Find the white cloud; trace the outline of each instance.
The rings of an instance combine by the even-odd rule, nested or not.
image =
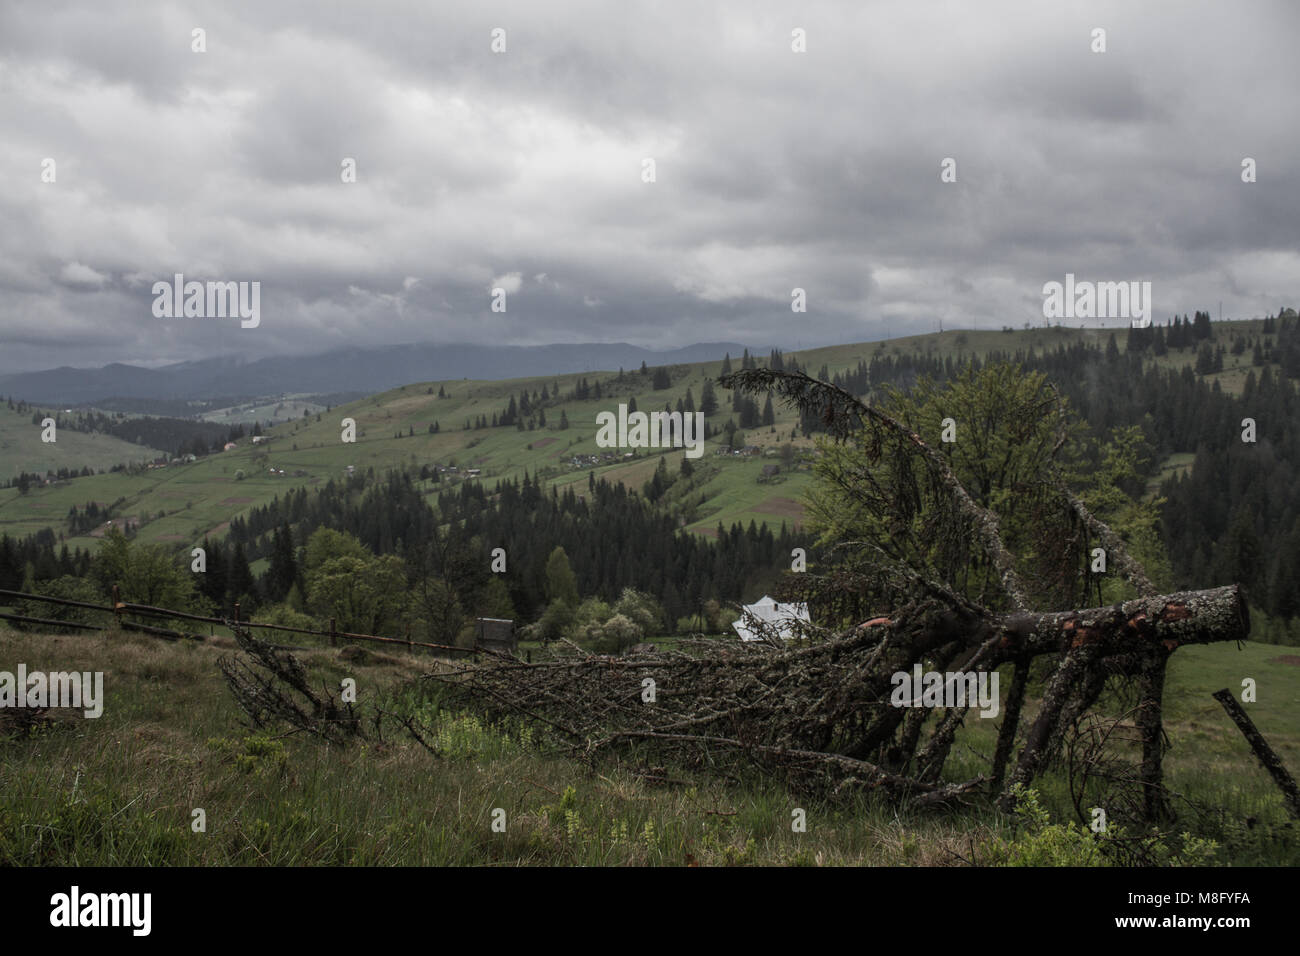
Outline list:
[[[489,291],[498,288],[503,289],[508,295],[512,295],[518,292],[522,286],[522,273],[518,271],[503,274],[493,279],[490,284]]]
[[[59,281],[68,286],[78,289],[100,289],[107,281],[109,276],[79,262],[71,262],[64,265],[59,274]]]

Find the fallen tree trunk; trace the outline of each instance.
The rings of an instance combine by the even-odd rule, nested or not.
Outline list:
[[[1034,656],[1046,653],[1062,653],[1077,647],[1094,647],[1099,658],[1119,654],[1142,654],[1159,648],[1171,654],[1178,646],[1246,640],[1250,625],[1248,608],[1237,584],[1213,589],[1141,597],[1118,604],[1075,611],[1014,614],[1001,619],[1003,659],[1010,660],[1022,652]]]
[[[928,739],[920,733],[926,718],[891,703],[891,677],[919,665],[926,671],[988,672],[1009,661],[1018,665],[999,739],[1005,762],[1012,748],[1030,660],[1043,655],[1061,655],[1024,747],[1003,791],[1003,805],[1010,806],[1010,789],[1041,774],[1063,715],[1095,700],[1102,673],[1148,674],[1146,702],[1158,706],[1160,683],[1148,669],[1179,646],[1245,639],[1249,616],[1236,586],[1139,598],[1115,605],[1065,612],[1014,614],[986,619],[920,604],[802,647],[701,644],[702,655],[668,652],[626,659],[586,655],[576,648],[567,659],[532,664],[506,660],[464,665],[426,678],[443,684],[464,705],[562,727],[571,747],[587,754],[649,748],[712,768],[727,750],[738,763],[756,764],[798,786],[820,781],[835,790],[847,783],[929,801],[963,795],[977,786],[975,779],[947,786],[940,775],[965,707],[948,707]],[[1159,713],[1149,709],[1142,719],[1146,737],[1143,782],[1152,788],[1148,806],[1157,808]],[[654,701],[648,704],[640,693],[647,678],[655,685]]]
[[[1016,765],[998,802],[1006,810],[1013,805],[1012,787],[1028,784],[1041,770],[1049,741],[1062,725],[1062,714],[1081,710],[1068,706],[1073,697],[1096,697],[1097,687],[1088,688],[1087,676],[1104,663],[1101,659],[1121,657],[1142,676],[1143,700],[1139,712],[1143,736],[1143,768],[1144,806],[1149,820],[1162,815],[1163,805],[1159,794],[1162,733],[1160,707],[1165,660],[1181,645],[1245,640],[1249,630],[1249,611],[1239,588],[1235,585],[1207,590],[1141,597],[1112,606],[1045,614],[1015,614],[1003,622],[1003,650],[1009,660],[1055,652],[1063,655]]]

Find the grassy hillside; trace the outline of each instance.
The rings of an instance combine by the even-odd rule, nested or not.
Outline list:
[[[166,453],[106,435],[83,433],[64,428],[56,432],[56,441],[50,443],[42,442],[42,427],[32,422],[32,412],[19,413],[9,408],[7,402],[0,401],[0,480],[8,480],[23,472],[40,474],[61,469],[78,470],[87,467],[97,470],[105,470],[118,464],[149,461]]]
[[[661,392],[651,389],[648,377],[635,375],[626,395],[547,408],[548,427],[528,432],[505,427],[463,431],[464,420],[503,413],[512,395],[544,387],[571,393],[580,377],[595,381],[595,374],[490,382],[423,383],[401,388],[269,429],[264,443],[255,446],[245,439],[237,449],[194,462],[131,476],[96,476],[19,495],[17,489],[0,489],[0,529],[23,535],[61,521],[71,507],[93,500],[102,506],[124,498],[117,515],[139,519],[142,542],[188,543],[222,530],[231,517],[298,486],[312,487],[346,475],[348,466],[379,471],[402,465],[440,464],[482,469],[482,480],[537,474],[559,484],[587,481],[588,472],[638,487],[652,475],[660,452],[643,448],[633,458],[577,470],[569,462],[576,455],[598,455],[608,450],[596,446],[596,414],[634,396],[641,411],[674,406],[690,387],[698,403],[706,376],[717,377],[721,363],[689,367],[689,374]],[[713,500],[703,525],[710,533],[719,521],[793,522],[799,518],[787,501],[798,499],[809,477],[806,471],[784,474],[771,485],[757,482],[762,465],[773,459],[724,459],[713,455],[718,443],[709,441],[698,463],[716,467],[717,475],[704,491]],[[775,434],[766,428],[746,432],[746,440],[766,450],[787,442],[796,419],[789,412],[778,412]],[[356,420],[356,443],[341,441],[343,417]],[[670,468],[679,469],[683,451],[669,450]],[[567,430],[558,428],[561,408],[571,424]],[[428,482],[425,489],[433,495],[447,485]],[[729,409],[712,417],[718,426],[730,416]],[[434,420],[441,426],[438,435],[427,432]],[[69,543],[87,545],[91,540],[71,538]],[[812,443],[800,440],[795,444],[808,450]],[[441,386],[447,397],[436,397]]]
[[[579,379],[607,382],[617,371],[486,382],[469,380],[412,384],[302,418],[303,404],[288,404],[294,419],[268,430],[266,443],[255,447],[245,438],[237,449],[196,462],[133,476],[93,476],[19,495],[16,489],[0,489],[0,530],[21,536],[52,525],[58,531],[69,508],[94,500],[102,507],[124,498],[116,516],[138,520],[141,541],[183,545],[222,531],[230,518],[299,486],[312,487],[345,475],[348,466],[379,471],[399,465],[446,464],[482,469],[482,480],[534,474],[561,488],[586,484],[589,469],[576,469],[568,463],[576,455],[597,455],[595,415],[633,397],[642,412],[675,405],[689,387],[698,406],[705,380],[719,375],[722,361],[682,366],[683,373],[666,389],[654,390],[649,376],[630,371],[617,395],[546,408],[547,427],[523,432],[511,427],[464,431],[465,421],[504,412],[511,396],[524,390],[571,393]],[[713,473],[700,492],[708,499],[687,527],[697,533],[713,535],[718,523],[797,524],[802,518],[801,498],[812,477],[806,466],[793,470],[781,465],[781,474],[771,483],[758,481],[763,464],[779,463],[775,457],[718,458],[715,439],[697,462]],[[882,342],[835,346],[796,353],[800,363],[816,374],[824,364],[832,375],[877,355],[919,353],[954,359],[1003,351],[1051,348],[1077,340],[1104,347],[1110,329],[1037,328],[1013,331],[949,331]],[[40,445],[37,429],[0,407],[0,439],[13,427],[15,458],[35,463],[42,448],[68,466],[153,457],[153,452],[110,439],[64,432],[56,449]],[[597,465],[596,475],[638,488],[653,474],[659,452],[644,448],[632,459]],[[763,427],[746,430],[746,440],[772,456],[789,442],[796,416],[777,406],[775,432]],[[1250,353],[1226,357],[1224,372],[1217,375],[1226,389],[1239,389],[1250,362]],[[1216,341],[1227,342],[1231,332],[1258,332],[1259,321],[1215,324]],[[717,389],[720,408],[710,423],[719,428],[732,416],[729,391]],[[1173,368],[1195,362],[1193,349],[1170,352],[1160,362]],[[357,443],[341,442],[341,420],[348,416],[357,422]],[[1189,454],[1163,463],[1167,471],[1189,467]],[[670,468],[678,469],[683,452],[669,451]],[[798,438],[793,445],[807,452],[812,443]],[[101,458],[92,457],[98,441],[106,450]],[[429,482],[425,489],[432,495],[444,486]],[[93,540],[72,538],[69,544],[86,546]],[[559,429],[561,408],[571,426]],[[441,428],[435,436],[427,432],[435,420]],[[1124,329],[1115,336],[1123,348]]]
[[[435,757],[401,733],[389,733],[382,746],[332,748],[300,736],[249,732],[215,665],[234,649],[229,638],[172,644],[134,635],[61,636],[22,634],[0,629],[0,669],[103,671],[106,702],[101,719],[88,720],[61,710],[29,737],[17,732],[10,710],[0,731],[0,864],[93,865],[805,864],[945,865],[1013,859],[1036,839],[982,804],[954,811],[896,811],[864,795],[830,806],[754,779],[734,781],[690,777],[665,785],[635,774],[635,767],[585,766],[552,751],[520,728],[490,728],[466,714],[436,716],[425,737],[440,753]],[[1211,863],[1300,863],[1295,836],[1273,826],[1283,818],[1280,797],[1208,693],[1250,674],[1260,682],[1260,703],[1249,707],[1259,725],[1294,769],[1300,760],[1300,666],[1276,662],[1277,649],[1246,645],[1182,649],[1173,658],[1166,694],[1170,784],[1228,809]],[[390,656],[349,648],[301,652],[316,684],[356,678],[361,702],[399,711],[417,705],[410,681],[437,661],[403,652]],[[1049,776],[1041,789],[1057,820],[1068,819],[1062,779]],[[977,721],[965,743],[980,749],[993,721]],[[791,832],[791,809],[807,811],[807,833]],[[489,823],[496,807],[506,811],[506,833],[494,833]],[[191,828],[195,808],[205,811],[206,833]]]
[[[304,414],[313,415],[324,410],[326,406],[311,400],[311,396],[288,395],[281,398],[213,409],[200,415],[203,420],[223,424],[231,425],[239,423],[263,423],[269,421],[280,423],[300,419]]]

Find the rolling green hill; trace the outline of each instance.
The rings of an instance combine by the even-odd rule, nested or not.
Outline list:
[[[581,379],[609,388],[617,370],[498,381],[453,381],[412,384],[273,427],[259,446],[244,439],[238,448],[191,463],[134,474],[97,475],[27,492],[0,488],[0,531],[22,536],[50,526],[65,531],[67,510],[93,500],[102,507],[120,501],[114,516],[138,521],[141,540],[182,546],[221,532],[232,517],[301,485],[309,488],[346,476],[349,465],[360,471],[438,464],[480,469],[484,481],[530,473],[561,489],[572,484],[579,494],[590,473],[637,488],[651,477],[660,452],[643,448],[633,458],[604,462],[592,468],[573,466],[573,456],[604,453],[596,444],[596,415],[634,397],[641,412],[672,407],[690,390],[698,406],[706,379],[717,379],[722,361],[679,366],[669,387],[655,391],[650,375],[631,371],[601,399],[569,400],[546,406],[547,426],[532,431],[506,427],[463,430],[466,421],[501,414],[521,391],[571,394]],[[704,456],[693,462],[705,474],[692,496],[702,498],[685,527],[710,536],[719,523],[796,524],[802,517],[801,499],[812,479],[807,460],[790,466],[777,457],[784,444],[807,456],[813,442],[790,437],[798,419],[790,410],[775,406],[775,426],[746,430],[746,441],[762,450],[754,457],[719,457],[717,437],[706,444]],[[920,354],[955,359],[997,351],[1042,350],[1077,341],[1104,348],[1112,329],[1036,328],[1012,331],[959,330],[789,353],[813,373],[845,371],[878,355]],[[64,431],[57,446],[42,446],[30,420],[0,407],[0,437],[6,469],[105,466],[122,461],[152,458],[158,453],[113,439]],[[1224,371],[1216,375],[1225,391],[1239,389],[1252,360],[1249,352],[1225,358]],[[1216,342],[1227,343],[1232,333],[1258,334],[1259,321],[1215,324]],[[709,422],[718,429],[733,417],[730,392],[717,388],[719,409]],[[1169,368],[1193,363],[1195,350],[1183,348],[1156,360]],[[341,441],[341,420],[356,420],[356,443]],[[780,474],[770,481],[758,481],[764,464],[779,464]],[[1189,468],[1191,456],[1173,456],[1166,469]],[[671,469],[680,468],[681,450],[667,452]],[[430,481],[424,485],[431,496],[448,486]],[[92,538],[69,538],[72,545],[93,544]],[[1122,328],[1115,335],[1122,350],[1125,336]],[[558,427],[562,410],[570,425]]]
[[[686,367],[670,388],[654,391],[648,375],[628,374],[626,387],[616,397],[566,402],[547,408],[548,426],[531,431],[508,427],[462,430],[466,420],[503,413],[512,396],[545,388],[570,394],[582,377],[591,382],[612,378],[617,372],[486,382],[419,383],[384,393],[269,429],[262,444],[241,441],[238,448],[194,462],[140,473],[93,476],[19,494],[18,489],[0,489],[0,530],[19,536],[53,525],[58,530],[70,508],[93,500],[102,507],[123,499],[114,516],[138,520],[141,541],[180,544],[221,532],[231,517],[300,485],[309,488],[346,475],[348,467],[379,472],[396,466],[438,464],[481,469],[483,480],[537,474],[560,485],[587,480],[588,471],[639,488],[658,464],[658,450],[650,449],[588,469],[570,464],[575,455],[600,455],[608,450],[596,446],[596,414],[634,396],[641,411],[674,406],[690,387],[697,403],[706,377],[717,377],[721,362]],[[693,526],[711,534],[718,521],[792,522],[799,517],[796,502],[811,475],[805,470],[787,470],[770,484],[757,481],[763,465],[779,461],[761,458],[720,458],[714,454],[718,441],[710,441],[697,462],[713,474],[701,492],[710,500]],[[775,428],[748,431],[747,441],[774,452],[789,439],[796,420],[790,412],[778,411]],[[342,419],[356,420],[356,443],[342,442]],[[728,403],[710,421],[720,427],[731,415]],[[673,469],[680,467],[683,451],[667,451]],[[428,481],[427,492],[435,494],[447,485]],[[69,538],[73,546],[92,543],[90,538]],[[562,410],[571,425],[565,430],[558,425]],[[812,442],[799,440],[795,446],[807,452]],[[429,426],[437,420],[440,432],[430,435]],[[719,389],[719,401],[729,401],[729,394]],[[436,397],[441,386],[447,397]]]
[[[61,469],[80,470],[86,466],[99,471],[119,464],[148,461],[166,453],[108,435],[84,433],[65,428],[58,430],[55,442],[42,442],[42,427],[32,422],[32,411],[20,413],[0,401],[0,480],[8,480],[22,472],[42,474]]]

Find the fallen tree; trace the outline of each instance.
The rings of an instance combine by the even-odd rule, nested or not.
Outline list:
[[[1044,515],[1041,538],[1062,544],[1052,555],[1062,581],[1077,568],[1083,585],[1068,593],[1088,594],[1087,557],[1098,542],[1138,596],[1111,605],[1062,610],[1035,609],[1031,602],[1045,588],[1029,583],[1003,538],[998,516],[963,487],[946,458],[910,426],[842,390],[798,372],[748,369],[723,378],[726,386],[773,393],[821,422],[834,440],[859,440],[872,467],[847,468],[842,484],[856,505],[885,524],[890,541],[841,542],[870,558],[833,567],[827,574],[791,574],[781,599],[831,603],[846,595],[869,595],[881,614],[865,623],[836,632],[810,625],[801,626],[810,644],[791,648],[773,634],[758,646],[699,645],[684,653],[643,654],[631,659],[592,658],[574,647],[568,659],[531,664],[511,660],[476,663],[428,677],[470,705],[543,722],[585,754],[639,751],[719,770],[749,762],[798,786],[869,787],[928,804],[989,788],[1009,810],[1015,790],[1041,774],[1068,728],[1087,711],[1114,677],[1136,681],[1142,760],[1137,774],[1144,817],[1152,820],[1167,812],[1161,765],[1164,748],[1161,701],[1167,659],[1181,645],[1244,640],[1250,631],[1248,609],[1238,586],[1160,595],[1117,534],[1089,510],[1059,474],[1057,456],[1068,440],[1063,404],[1050,387],[1026,395],[1017,414],[1056,417],[1056,432],[1036,463],[1038,480],[1023,487],[1024,506]],[[960,781],[945,780],[944,767],[969,706],[949,707],[935,720],[926,709],[892,706],[890,690],[895,675],[914,671],[991,672],[1009,664],[1013,675],[988,773]],[[993,583],[992,600],[978,601],[956,588],[950,568],[980,566]],[[1050,660],[1041,702],[1029,727],[1021,728],[1031,664],[1042,657]]]
[[[846,559],[827,563],[824,573],[791,573],[783,587],[782,600],[815,602],[847,617],[849,609],[874,608],[876,613],[846,627],[799,623],[801,642],[791,647],[761,620],[749,623],[765,640],[746,645],[701,641],[682,650],[621,658],[592,655],[573,645],[536,664],[492,654],[427,675],[448,704],[530,721],[588,760],[614,754],[661,778],[669,761],[729,775],[749,766],[799,789],[835,792],[851,788],[879,790],[897,799],[931,805],[988,791],[1004,809],[1050,763],[1068,728],[1075,727],[1114,679],[1135,682],[1142,757],[1135,775],[1141,816],[1153,821],[1168,811],[1161,766],[1165,746],[1161,704],[1167,660],[1181,645],[1244,640],[1249,632],[1248,609],[1238,586],[1161,594],[1115,532],[1090,509],[1062,476],[1058,457],[1070,434],[1063,405],[1051,388],[1016,381],[1005,416],[1013,427],[1002,468],[1023,445],[1013,504],[1025,517],[1016,533],[1029,558],[1012,553],[986,487],[972,494],[954,472],[949,459],[899,419],[834,386],[799,373],[749,368],[724,378],[723,385],[772,393],[823,423],[833,440],[859,442],[863,458],[838,460],[827,472],[872,535],[836,543]],[[944,774],[958,730],[972,708],[969,699],[941,709],[897,705],[896,678],[916,671],[989,675],[1007,664],[1012,677],[987,773],[953,781]],[[262,654],[260,662],[284,671],[279,680],[308,704],[276,700],[272,682],[227,665],[231,686],[250,715],[274,715],[332,737],[344,716],[311,693],[298,669]],[[1137,596],[1096,607],[1082,600],[1100,588],[1087,564],[1098,543]],[[1044,670],[1042,696],[1032,720],[1023,728],[1031,666]],[[349,711],[345,722],[352,733],[361,727]],[[405,728],[423,742],[420,729],[404,719]],[[1053,599],[1071,603],[1046,610],[1041,604]]]
[[[659,755],[703,768],[724,769],[739,762],[755,764],[802,787],[861,786],[928,803],[969,794],[995,779],[992,774],[957,782],[942,782],[941,772],[957,726],[967,709],[951,709],[925,742],[919,734],[926,712],[891,706],[891,677],[916,665],[951,671],[993,668],[1012,661],[1023,674],[1032,658],[1054,656],[1061,660],[1004,792],[1033,778],[1041,768],[1046,745],[1091,668],[1140,675],[1149,666],[1161,667],[1177,646],[1245,639],[1248,623],[1240,589],[1233,587],[1136,599],[1113,606],[1065,612],[1027,613],[964,619],[933,603],[910,606],[886,621],[875,621],[805,647],[732,646],[720,651],[713,642],[684,651],[619,658],[587,655],[577,648],[559,659],[537,663],[501,659],[470,663],[428,676],[450,695],[449,704],[530,719],[548,727],[576,750],[589,756],[642,744]],[[1009,740],[1019,717],[1008,706],[1002,732]],[[1144,738],[1160,733],[1159,712],[1143,730]],[[1157,763],[1148,782],[1160,786]]]

